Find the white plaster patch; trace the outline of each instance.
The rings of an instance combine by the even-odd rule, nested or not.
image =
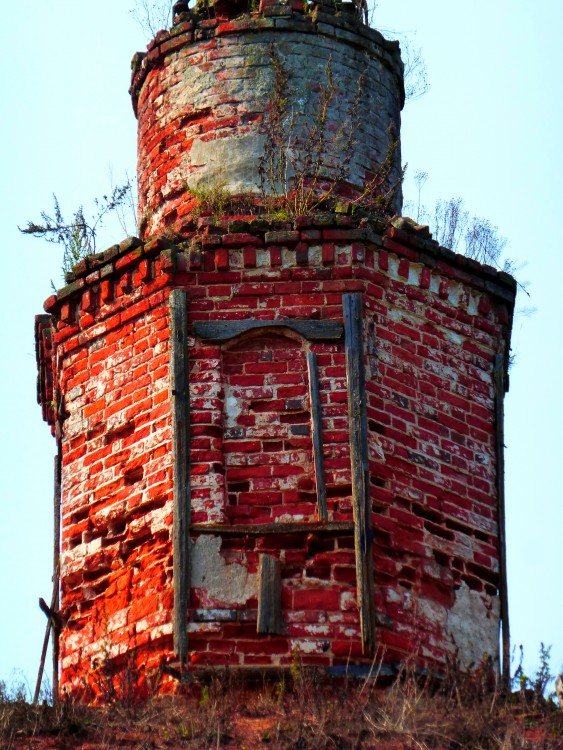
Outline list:
[[[500,597],[490,597],[471,590],[464,581],[457,591],[453,608],[448,611],[445,628],[446,634],[450,636],[459,649],[459,661],[462,669],[478,665],[486,654],[492,656],[494,664],[498,664],[499,654]]]
[[[260,187],[260,181],[257,166],[260,156],[264,153],[265,143],[265,136],[253,134],[243,136],[218,138],[206,142],[198,138],[194,140],[189,154],[192,167],[198,167],[197,171],[191,174],[189,180],[189,186],[227,184],[231,192],[257,191]]]
[[[238,604],[243,604],[257,594],[257,574],[249,573],[245,567],[237,563],[227,564],[220,553],[221,537],[201,535],[192,546],[191,555],[192,559],[192,587],[204,589],[211,599],[228,607]]]
[[[318,641],[310,640],[290,640],[290,649],[292,653],[297,652],[305,654],[320,654],[324,652],[323,643]]]
[[[241,400],[234,395],[232,389],[229,385],[225,385],[224,393],[225,393],[224,399],[225,411],[225,427],[235,427],[238,423],[238,418],[242,411],[242,405]]]

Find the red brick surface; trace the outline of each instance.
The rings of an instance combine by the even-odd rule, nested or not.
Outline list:
[[[493,356],[506,351],[514,288],[510,280],[391,228],[384,240],[362,228],[337,228],[335,216],[328,244],[318,240],[321,226],[292,231],[307,249],[306,266],[296,258],[295,244],[269,244],[263,233],[216,235],[218,244],[206,251],[194,229],[184,246],[157,241],[99,263],[105,274],[102,282],[87,268],[91,282],[65,288],[46,303],[52,317],[40,316],[37,326],[43,415],[53,423],[52,394],[61,399],[63,463],[62,555],[62,685],[78,687],[104,661],[134,654],[146,670],[172,660],[172,472],[169,373],[170,350],[168,294],[176,286],[187,290],[189,324],[204,320],[276,320],[294,318],[342,320],[342,294],[351,290],[363,293],[365,361],[378,640],[391,660],[414,651],[422,662],[442,667],[458,646],[444,632],[442,614],[454,605],[456,589],[464,585],[490,603],[497,598],[498,548],[495,480]],[[329,519],[352,521],[344,342],[309,342],[285,328],[253,331],[219,345],[189,337],[192,523],[254,524],[316,520],[316,503],[306,351],[316,351],[319,369]],[[311,662],[326,666],[370,659],[361,653],[352,537],[299,533],[292,535],[224,538],[218,552],[225,578],[245,570],[246,594],[229,600],[229,592],[197,580],[191,591],[189,649],[193,666],[290,664],[295,647]],[[269,636],[256,634],[256,574],[259,552],[279,556],[282,566],[283,635]],[[213,609],[233,613],[229,622],[209,612]],[[281,264],[271,264],[271,249]]]

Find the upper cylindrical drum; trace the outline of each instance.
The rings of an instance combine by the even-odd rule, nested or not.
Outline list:
[[[380,33],[362,24],[343,2],[340,12],[317,7],[309,14],[300,3],[268,7],[233,20],[204,19],[192,14],[189,20],[182,19],[168,32],[159,32],[144,55],[137,54],[133,62],[132,99],[138,122],[139,231],[144,238],[178,225],[194,208],[194,199],[215,194],[249,200],[300,192],[295,206],[306,205],[309,196],[339,198],[370,204],[380,194],[389,199],[390,210],[401,212],[400,114],[404,101],[403,70],[398,43],[385,40]]]

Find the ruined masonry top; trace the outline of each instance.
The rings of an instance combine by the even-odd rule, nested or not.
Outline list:
[[[171,227],[195,210],[197,196],[218,188],[230,198],[250,200],[294,190],[298,171],[314,151],[314,180],[322,192],[328,183],[338,185],[333,194],[346,199],[358,199],[389,157],[392,162],[384,183],[397,186],[392,195],[390,213],[401,213],[400,113],[404,103],[403,68],[398,43],[385,40],[381,34],[361,23],[353,3],[343,3],[335,7],[305,5],[300,1],[287,4],[261,2],[260,9],[231,19],[234,5],[214,4],[214,19],[190,13],[176,13],[174,27],[158,33],[145,54],[137,53],[133,60],[131,95],[138,125],[139,232],[143,240]],[[329,87],[333,93],[320,123],[321,99]],[[324,135],[309,143],[315,128]],[[290,154],[284,167],[280,153]],[[319,154],[315,152],[319,140],[323,142]]]

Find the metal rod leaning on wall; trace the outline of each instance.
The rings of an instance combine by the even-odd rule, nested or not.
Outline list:
[[[495,420],[496,425],[495,436],[496,470],[497,507],[498,519],[499,573],[499,586],[501,613],[502,635],[502,682],[503,688],[506,692],[510,692],[510,635],[506,554],[505,503],[505,492],[504,437],[504,395],[507,390],[505,378],[505,370],[504,357],[498,353],[494,359]]]
[[[170,292],[169,304],[170,310],[171,341],[170,362],[170,385],[171,395],[174,507],[173,526],[173,576],[174,598],[174,651],[180,662],[181,668],[186,665],[188,648],[188,615],[190,576],[189,538],[190,518],[190,484],[189,439],[190,423],[187,342],[187,311],[185,290],[175,289]]]
[[[352,479],[352,502],[353,506],[358,608],[359,608],[363,651],[372,654],[375,647],[375,613],[371,515],[371,500],[369,490],[368,448],[367,437],[367,419],[363,341],[362,298],[360,293],[349,293],[343,295],[349,427]]]
[[[312,352],[307,352],[307,358],[309,381],[309,389],[311,408],[312,433],[313,450],[317,497],[318,515],[320,520],[324,521],[328,520],[328,515],[326,497],[326,489],[324,463],[322,427],[322,416],[318,375],[317,359],[316,354]]]

